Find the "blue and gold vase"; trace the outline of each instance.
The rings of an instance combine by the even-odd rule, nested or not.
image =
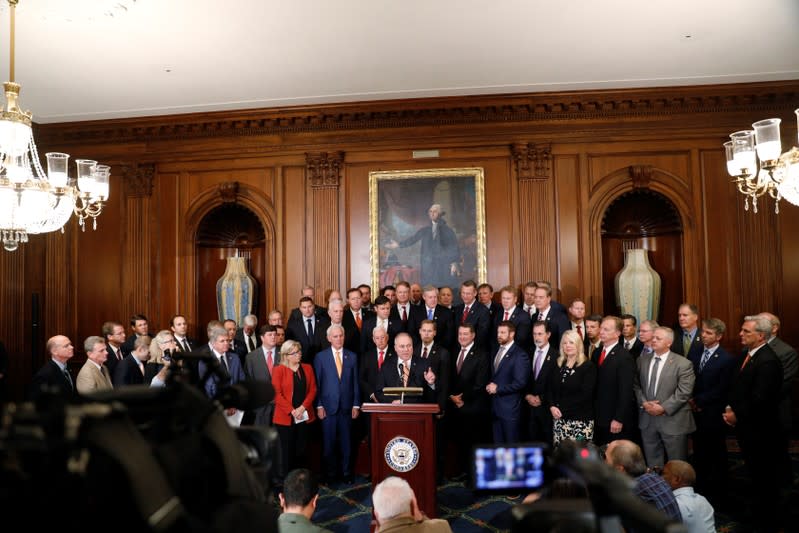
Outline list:
[[[648,258],[648,250],[633,248],[625,250],[625,265],[615,278],[616,301],[621,313],[634,315],[639,323],[645,320],[657,320],[661,291],[661,279],[658,273],[650,266]]]
[[[248,273],[245,257],[228,257],[226,271],[217,283],[217,301],[219,320],[235,320],[238,325],[242,324],[244,316],[251,313],[257,289],[257,281]]]

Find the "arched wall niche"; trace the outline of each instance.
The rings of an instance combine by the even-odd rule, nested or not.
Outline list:
[[[262,191],[238,182],[227,182],[206,190],[195,198],[187,212],[184,231],[182,266],[188,294],[187,309],[193,309],[192,320],[198,339],[205,340],[206,325],[209,320],[218,318],[215,293],[217,280],[224,272],[227,257],[238,255],[250,256],[249,266],[250,273],[259,283],[256,311],[260,324],[265,323],[266,315],[275,305],[276,270],[275,215],[274,206]]]
[[[697,270],[701,260],[701,251],[690,245],[698,239],[695,209],[691,202],[691,180],[649,165],[634,165],[620,168],[597,181],[589,200],[590,255],[589,262],[591,296],[588,305],[590,310],[605,314],[614,314],[619,311],[615,301],[614,279],[624,262],[624,241],[643,247],[657,247],[657,266],[652,265],[664,279],[661,295],[659,322],[671,326],[676,320],[677,307],[684,301],[691,301],[700,305],[700,277]],[[647,217],[647,203],[656,202],[660,214],[657,220]],[[606,236],[602,228],[606,222],[614,226]],[[652,251],[648,258],[653,261]]]

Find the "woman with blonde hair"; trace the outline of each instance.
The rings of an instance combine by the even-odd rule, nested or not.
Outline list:
[[[561,337],[559,356],[556,363],[558,367],[550,374],[551,381],[545,401],[549,407],[553,420],[553,442],[556,447],[562,440],[589,441],[593,439],[594,425],[593,403],[597,372],[596,366],[584,355],[583,342],[577,331],[567,330]]]
[[[171,362],[171,354],[177,350],[177,345],[172,332],[168,330],[160,330],[152,340],[149,348],[150,354],[150,358],[148,362],[145,366],[145,383],[155,386],[164,386],[168,371]],[[170,354],[167,358],[163,357],[166,351]]]
[[[280,350],[280,364],[273,367],[272,382],[275,393],[275,406],[273,421],[279,437],[281,452],[281,461],[278,472],[278,477],[281,483],[289,471],[305,466],[305,451],[309,433],[308,425],[316,419],[313,404],[317,391],[316,381],[312,365],[301,363],[302,354],[300,342],[292,340],[286,340]]]

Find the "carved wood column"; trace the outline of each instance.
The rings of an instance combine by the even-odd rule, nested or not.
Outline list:
[[[46,243],[44,297],[41,303],[43,314],[43,331],[45,340],[54,335],[61,335],[74,336],[76,328],[76,315],[74,307],[76,300],[76,284],[72,274],[77,268],[77,260],[76,255],[73,251],[73,233],[78,223],[71,221],[64,227],[65,235],[58,231],[47,233],[44,238]],[[79,340],[71,338],[74,346],[79,346]]]
[[[557,241],[555,233],[555,211],[551,148],[550,144],[516,143],[511,146],[514,171],[518,184],[519,234],[520,257],[525,258],[521,263],[519,270],[522,282],[544,279],[557,284]]]
[[[23,244],[15,252],[0,251],[0,274],[3,278],[0,282],[0,309],[9,314],[21,314],[25,308],[25,249]],[[29,324],[28,320],[24,316],[22,320],[0,320],[0,339],[8,350],[10,356],[23,352],[25,329],[18,326],[22,324]]]
[[[151,316],[155,311],[151,301],[151,217],[152,195],[155,172],[155,164],[137,164],[121,166],[126,196],[126,218],[124,226],[125,236],[125,256],[123,260],[123,267],[121,288],[125,291],[122,296],[124,308],[122,313],[125,318],[134,313],[141,313]]]
[[[306,279],[310,285],[314,286],[319,295],[326,289],[339,286],[339,205],[338,196],[344,156],[344,152],[306,152],[306,178],[310,188],[310,200],[309,204],[311,217],[309,230],[310,236],[307,252],[309,259],[308,271]]]
[[[765,311],[776,313],[775,309],[781,309],[783,304],[782,283],[783,279],[778,217],[782,215],[775,214],[773,200],[767,197],[761,197],[758,202],[758,213],[754,214],[751,202],[748,211],[743,208],[743,202],[737,198],[738,216],[740,231],[738,235],[741,250],[740,263],[741,274],[740,287],[741,316],[752,315]],[[728,325],[728,329],[732,330],[741,324]]]

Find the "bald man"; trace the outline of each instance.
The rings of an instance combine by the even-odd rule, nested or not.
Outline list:
[[[49,390],[69,396],[77,396],[77,390],[75,382],[68,369],[68,361],[74,356],[74,348],[69,338],[62,335],[57,335],[47,340],[46,351],[50,358],[34,375],[28,391],[28,399],[35,400],[44,390]]]

